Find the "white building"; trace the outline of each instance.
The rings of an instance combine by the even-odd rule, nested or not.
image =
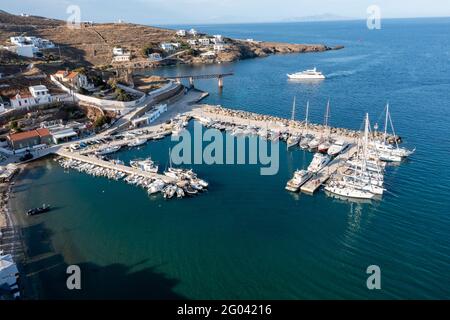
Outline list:
[[[49,91],[45,85],[38,85],[36,86],[31,86],[30,85],[29,90],[31,94],[34,98],[36,104],[41,104],[48,103],[52,102],[52,97]]]
[[[161,53],[152,53],[148,55],[149,60],[153,62],[157,62],[162,60],[162,58],[160,54]]]
[[[223,41],[223,36],[221,35],[214,35],[213,42],[216,43],[222,43]]]
[[[186,30],[181,30],[183,29],[179,30],[178,30],[176,34],[178,35],[176,36],[185,37],[186,35]]]
[[[27,45],[32,45],[34,46],[38,49],[47,49],[54,48],[55,46],[50,40],[36,37],[34,36],[19,36],[17,37],[10,37],[10,42],[14,45],[18,46]]]
[[[188,33],[192,36],[197,36],[198,34],[198,33],[195,29],[191,28],[193,29],[190,29]]]
[[[21,94],[19,93],[14,96],[14,97],[10,99],[11,105],[11,107],[16,108],[21,108],[28,107],[36,105],[36,102],[34,98],[31,94],[27,93],[23,93]]]
[[[167,104],[161,104],[157,106],[152,110],[146,113],[141,117],[137,119],[134,119],[132,122],[133,127],[139,127],[146,126],[150,124],[160,117],[161,114],[167,111]]]
[[[216,57],[216,53],[213,51],[207,51],[209,52],[202,53],[200,56],[204,58],[212,59]]]
[[[17,55],[26,57],[33,58],[35,53],[38,51],[36,47],[33,45],[17,45],[14,47],[12,47],[12,51],[14,51]]]
[[[187,43],[191,46],[196,46],[197,44],[197,40],[195,39],[191,39],[187,40]]]
[[[0,113],[5,111],[5,104],[2,98],[0,96]]]
[[[210,45],[210,39],[208,38],[202,38],[198,40],[199,42],[202,46],[206,46]]]
[[[19,273],[18,269],[13,259],[11,254],[6,255],[0,255],[0,287],[5,288],[9,291],[13,291],[14,290],[18,291],[17,278],[18,280]],[[21,294],[17,293],[14,297],[17,297]]]
[[[214,51],[219,52],[224,50],[225,48],[224,44],[222,43],[216,43],[214,46]]]
[[[121,55],[117,55],[113,57],[113,62],[127,62],[131,60],[131,56],[128,52],[128,54]]]
[[[116,56],[120,56],[125,54],[125,50],[123,48],[119,47],[114,47],[113,50],[113,55]]]
[[[171,52],[176,50],[176,49],[180,47],[180,43],[163,43],[160,45],[163,50],[167,52]]]

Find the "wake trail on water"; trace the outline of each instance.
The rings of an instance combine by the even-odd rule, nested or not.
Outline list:
[[[350,76],[354,74],[356,74],[357,70],[349,70],[345,71],[340,71],[336,72],[326,75],[326,76],[328,79],[333,78],[345,77]]]

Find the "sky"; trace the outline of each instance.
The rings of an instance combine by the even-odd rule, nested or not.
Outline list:
[[[367,15],[366,11],[369,6],[375,4],[380,7],[382,18],[439,17],[450,16],[450,0],[297,0],[107,0],[0,0],[0,9],[15,14],[24,13],[62,19],[66,19],[71,15],[65,12],[70,5],[79,5],[81,14],[81,21],[112,22],[120,20],[128,22],[150,25],[179,24],[228,23],[253,22],[274,22],[285,21],[300,17],[327,14],[350,18],[366,19]]]

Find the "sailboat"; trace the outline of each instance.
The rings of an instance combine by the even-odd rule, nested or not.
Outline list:
[[[353,166],[351,170],[353,174],[350,176],[345,176],[340,180],[332,180],[325,188],[325,190],[339,196],[362,199],[372,199],[376,196],[383,195],[384,189],[380,184],[380,180],[375,180],[367,168],[367,160],[369,156],[369,135],[370,127],[368,114],[366,114],[365,123],[365,127],[362,146],[358,146],[357,159],[359,159],[361,164],[360,166]],[[381,170],[377,171],[381,173]]]
[[[308,124],[309,106],[309,101],[307,101],[306,109],[305,128],[305,132],[301,140],[300,141],[300,147],[304,149],[307,149],[311,140],[312,140],[311,136],[308,133]]]
[[[331,131],[328,126],[330,111],[330,100],[328,100],[327,105],[325,117],[325,124],[324,131],[327,131],[328,128],[328,134],[322,141],[318,146],[318,151],[321,153],[327,153],[329,148],[331,147],[330,139]]]
[[[287,148],[290,148],[299,144],[301,137],[300,135],[296,134],[292,134],[287,140]],[[292,113],[291,120],[294,121],[295,121],[295,114],[296,102],[296,98],[294,95],[294,99]]]
[[[404,158],[409,156],[415,152],[415,150],[407,150],[409,149],[399,147],[397,140],[395,140],[395,147],[387,142],[387,130],[388,124],[390,124],[394,137],[396,136],[395,131],[389,109],[389,103],[387,103],[386,108],[386,114],[384,128],[383,141],[374,141],[372,145],[374,151],[380,160],[388,162],[400,162]]]

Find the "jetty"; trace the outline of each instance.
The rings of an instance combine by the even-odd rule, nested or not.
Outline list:
[[[163,175],[144,171],[131,167],[107,161],[99,159],[99,158],[92,156],[83,155],[75,152],[71,152],[60,149],[54,153],[62,157],[78,161],[107,169],[113,170],[119,172],[129,175],[140,177],[153,180],[158,179],[162,180],[167,184],[174,184],[177,182],[176,179]]]
[[[316,174],[307,182],[300,188],[301,192],[312,195],[317,191],[320,186],[324,184],[327,180],[339,170],[346,161],[356,154],[357,150],[357,146],[353,145],[346,150],[340,154],[327,165]]]

